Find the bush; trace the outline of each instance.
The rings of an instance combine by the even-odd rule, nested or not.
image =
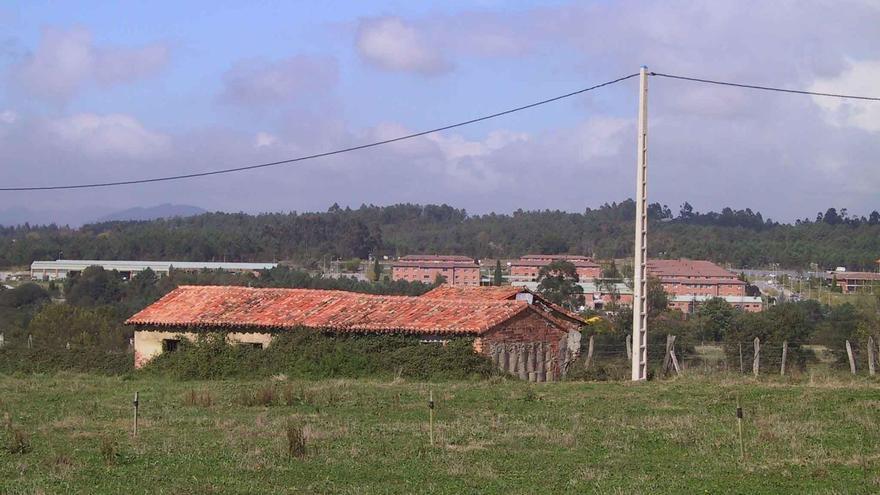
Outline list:
[[[260,378],[282,373],[290,376],[316,378],[351,377],[401,377],[419,379],[462,379],[487,377],[493,374],[494,370],[489,359],[472,351],[472,339],[454,339],[446,345],[420,343],[417,337],[390,335],[332,335],[306,330],[297,330],[278,335],[266,350],[228,344],[223,334],[202,335],[194,343],[182,338],[180,349],[172,353],[164,353],[156,357],[144,368],[144,372],[170,375],[178,379]],[[295,391],[285,392],[284,401],[295,401]]]

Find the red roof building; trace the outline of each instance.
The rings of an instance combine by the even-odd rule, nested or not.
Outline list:
[[[439,277],[443,277],[448,284],[456,286],[480,286],[480,268],[475,260],[466,256],[450,255],[407,255],[394,262],[392,266],[392,279],[414,282],[433,283]]]
[[[601,276],[601,267],[588,257],[579,255],[557,255],[531,254],[523,256],[517,260],[512,261],[510,265],[510,273],[511,281],[518,281],[523,282],[536,281],[541,268],[555,261],[568,261],[574,265],[578,274],[580,281],[590,281]]]
[[[667,293],[671,295],[706,296],[722,297],[727,296],[745,296],[745,282],[739,280],[735,274],[709,261],[684,259],[670,260],[662,260],[656,259],[647,261],[647,269],[648,275],[659,279]]]
[[[556,357],[564,350],[569,329],[557,319],[525,301],[486,299],[465,300],[424,297],[384,296],[329,290],[257,288],[223,286],[181,286],[127,320],[125,324],[135,326],[135,364],[138,368],[159,353],[176,349],[181,336],[192,339],[201,332],[223,332],[231,342],[262,346],[269,345],[274,334],[300,328],[329,333],[353,333],[366,334],[389,333],[416,335],[427,341],[441,341],[456,337],[475,337],[475,350],[490,354],[496,345],[519,344],[540,344]]]
[[[880,273],[870,272],[835,271],[826,273],[826,278],[831,280],[845,293],[863,292],[874,293],[876,288],[880,287]]]

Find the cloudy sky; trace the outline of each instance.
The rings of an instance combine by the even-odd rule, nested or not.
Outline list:
[[[0,185],[7,187],[109,181],[189,173],[285,159],[360,144],[446,124],[565,93],[637,71],[643,63],[654,71],[757,84],[878,96],[880,88],[880,1],[773,1],[518,2],[486,1],[271,2],[261,6],[213,0],[201,2],[24,2],[0,4]],[[170,183],[60,192],[0,192],[0,214],[77,223],[120,209],[171,202],[215,210],[255,212],[324,210],[331,204],[447,203],[476,213],[549,208],[576,211],[634,195],[637,79],[614,86],[473,126],[341,156],[256,171]],[[880,104],[760,92],[656,78],[650,80],[649,198],[676,209],[687,200],[699,210],[750,207],[782,221],[802,218],[833,205],[861,215],[880,208]]]

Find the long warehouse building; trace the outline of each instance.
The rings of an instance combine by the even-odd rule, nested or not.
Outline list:
[[[234,272],[255,272],[276,267],[278,263],[247,263],[223,262],[154,261],[67,260],[57,260],[53,261],[34,261],[31,266],[31,278],[37,280],[50,280],[67,278],[70,274],[79,273],[91,266],[100,266],[107,270],[114,270],[131,276],[148,268],[160,275],[167,275],[171,269],[188,271],[219,270]]]

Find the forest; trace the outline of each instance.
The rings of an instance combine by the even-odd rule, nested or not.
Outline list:
[[[396,256],[415,253],[463,254],[478,258],[509,258],[532,252],[585,254],[602,259],[632,256],[634,201],[627,200],[576,213],[560,211],[516,211],[511,214],[469,215],[465,210],[446,205],[399,204],[388,206],[363,205],[356,209],[332,206],[324,213],[208,213],[192,217],[141,221],[118,221],[90,224],[80,227],[23,225],[0,227],[0,267],[25,266],[35,260],[68,259],[109,259],[208,261],[286,261],[310,269],[330,259],[367,258],[374,255]],[[649,256],[667,258],[688,257],[728,263],[738,268],[760,267],[775,263],[786,268],[803,269],[815,262],[821,268],[844,266],[851,270],[874,270],[880,253],[880,213],[873,211],[868,217],[852,216],[844,209],[828,208],[825,212],[790,223],[779,223],[749,209],[699,213],[685,202],[676,214],[667,206],[654,203],[649,206]]]

